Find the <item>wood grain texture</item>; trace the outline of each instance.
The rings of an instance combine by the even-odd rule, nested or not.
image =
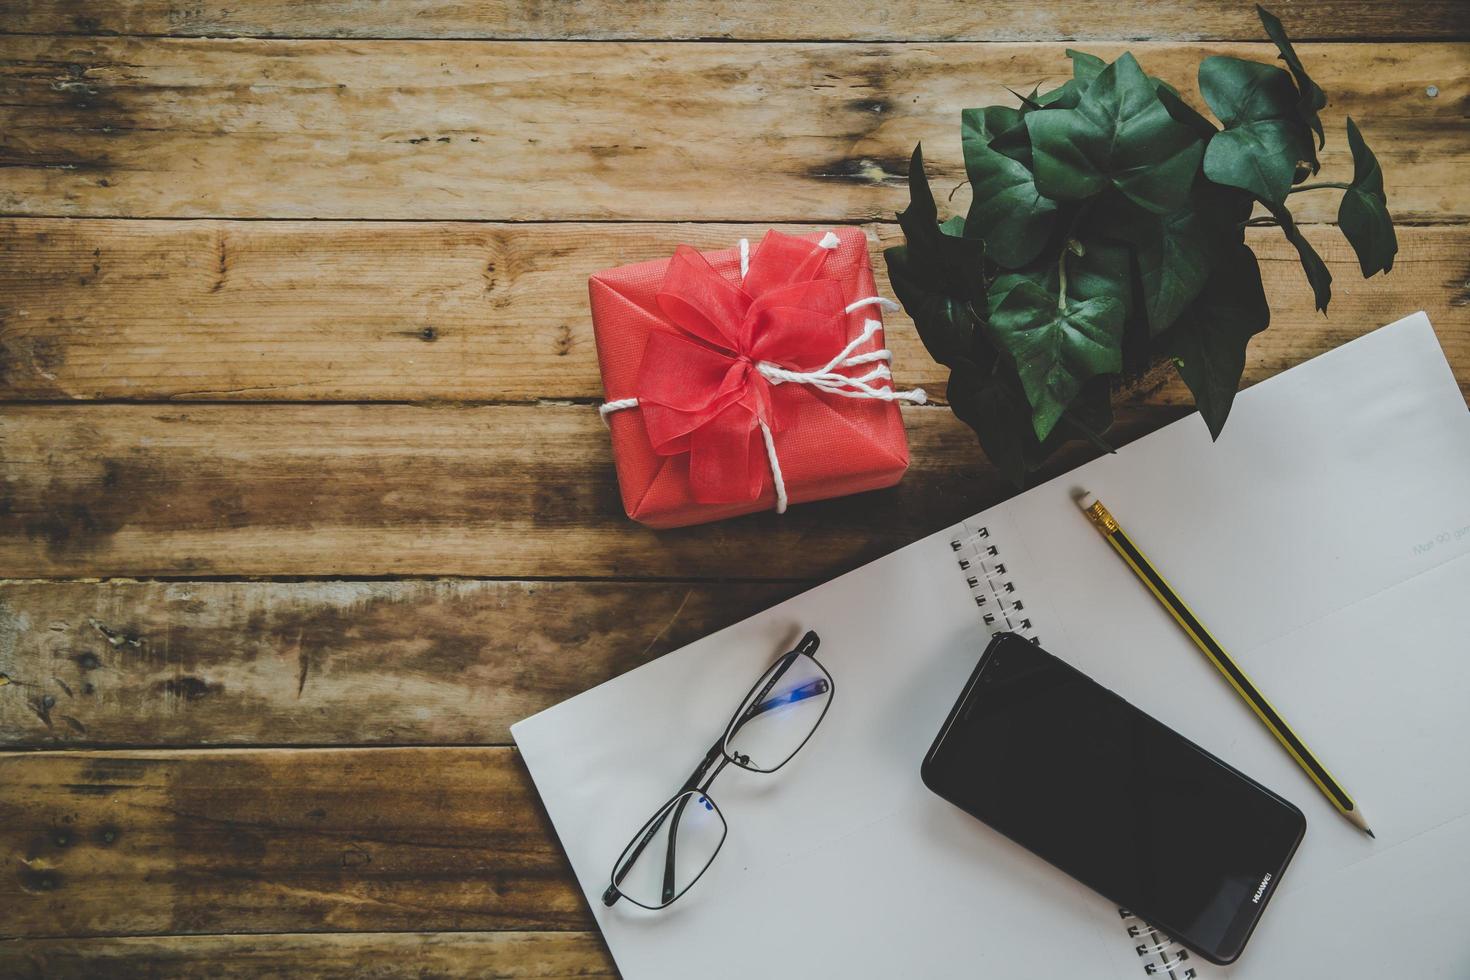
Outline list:
[[[804,580],[830,577],[946,526],[1015,492],[980,455],[973,433],[943,407],[904,409],[913,466],[903,482],[893,488],[685,529],[658,532],[628,521],[621,508],[606,432],[594,408],[548,405],[426,408],[396,405],[7,406],[0,414],[0,564],[12,577],[280,575],[445,575]],[[1184,413],[1182,408],[1125,410],[1115,431],[1119,445]],[[1051,461],[1042,475],[1063,472],[1097,453],[1075,443]]]
[[[506,730],[507,723],[1012,494],[945,408],[906,411],[915,467],[899,488],[681,532],[649,532],[622,517],[604,431],[588,403],[601,395],[584,295],[588,272],[666,253],[680,240],[715,248],[776,222],[888,221],[904,204],[908,152],[922,139],[940,197],[961,178],[957,110],[1065,76],[1064,40],[1109,57],[1130,46],[1150,70],[1189,91],[1203,55],[1228,52],[1268,60],[1249,3],[1123,0],[790,4],[781,0],[483,0],[0,0],[0,376],[0,708],[0,748],[67,750],[0,753],[0,977],[610,977],[616,974]],[[1342,117],[1351,113],[1382,160],[1403,247],[1394,275],[1364,284],[1334,228],[1307,228],[1338,276],[1331,320],[1309,312],[1297,262],[1269,230],[1255,232],[1276,324],[1251,346],[1246,383],[1260,380],[1413,309],[1428,308],[1462,387],[1470,392],[1469,192],[1470,6],[1459,0],[1279,0],[1287,27],[1301,44],[1306,64],[1331,95],[1325,180],[1348,176]],[[1122,443],[1181,415],[1189,397],[1175,380],[1130,393],[1116,440]],[[889,322],[901,383],[944,389],[904,316]],[[1294,197],[1299,219],[1332,222],[1337,194]],[[377,581],[198,581],[250,575],[382,578]],[[876,271],[895,228],[870,224]],[[1044,476],[1094,455],[1074,445]]]
[[[0,747],[357,744],[509,743],[508,725],[778,602],[805,587],[799,584],[404,581],[267,583],[0,583],[0,715]]]
[[[240,932],[339,931],[555,929],[586,930],[593,922],[515,750],[502,748],[371,749],[0,754],[0,909],[0,936],[21,937]]]
[[[222,0],[16,0],[0,30],[4,32],[212,36],[384,38],[857,40],[1008,41],[1071,39],[1257,39],[1263,32],[1249,4],[1194,0],[1127,0],[1073,0],[1064,4],[1006,0],[982,4],[961,0],[920,0],[898,6],[887,0],[805,4],[798,13],[784,0],[659,0],[546,3],[535,0],[396,0],[392,3],[352,0],[327,4],[285,0],[254,0],[247,4]],[[1290,0],[1272,5],[1296,40],[1346,38],[1463,38],[1470,35],[1465,6],[1453,0]]]
[[[941,187],[961,180],[959,109],[1013,98],[1005,88],[1054,83],[1071,73],[1061,44],[757,44],[735,43],[271,41],[8,36],[0,39],[1,212],[63,216],[820,221],[889,218],[906,203],[904,176],[914,143],[923,141]],[[1344,113],[1356,117],[1383,166],[1396,216],[1407,221],[1464,220],[1470,213],[1462,170],[1470,151],[1470,130],[1465,121],[1470,46],[1455,43],[1303,44],[1300,55],[1334,102],[1323,115],[1332,137],[1322,158],[1328,180],[1352,173],[1342,129]],[[1195,45],[1142,42],[1131,46],[1148,69],[1189,92],[1205,54],[1233,53],[1271,61],[1275,47],[1226,43]],[[1294,206],[1301,221],[1332,220],[1336,195],[1306,194]],[[1121,46],[1088,45],[1111,58]]]
[[[89,939],[0,940],[0,975],[16,980],[154,980],[206,976],[214,980],[478,980],[489,977],[509,980],[569,980],[573,978],[615,978],[618,974],[597,933],[560,932],[462,933],[369,933],[116,937]]]
[[[20,219],[0,219],[0,399],[522,401],[601,398],[602,391],[586,297],[587,275],[613,265],[668,256],[681,241],[703,248],[727,248],[742,235],[757,241],[765,225],[366,223]],[[1350,248],[1334,226],[1312,226],[1305,231],[1335,273],[1331,316],[1317,314],[1294,251],[1275,228],[1250,228],[1273,308],[1273,326],[1252,342],[1244,383],[1252,384],[1417,308],[1428,310],[1463,387],[1470,383],[1470,226],[1400,228],[1401,249],[1392,274],[1364,281]],[[944,398],[947,371],[931,362],[905,314],[889,315],[887,336],[899,384]],[[881,248],[903,240],[895,225],[867,226],[880,293],[892,296]],[[1191,405],[1192,397],[1181,381],[1174,379],[1146,396],[1151,404]],[[783,226],[794,233],[821,226]]]

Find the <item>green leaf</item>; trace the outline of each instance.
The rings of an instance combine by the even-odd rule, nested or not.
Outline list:
[[[985,294],[984,279],[984,244],[978,240],[945,233],[939,226],[937,207],[925,175],[921,145],[917,145],[912,156],[909,174],[910,204],[897,218],[908,245],[906,266],[915,285],[929,292],[936,292],[968,300],[983,300]]]
[[[1055,225],[1057,204],[1037,191],[1033,175],[1023,164],[992,149],[989,144],[994,134],[989,128],[986,110],[963,110],[962,115],[962,143],[967,174],[972,188],[972,202],[965,224],[970,238],[984,238],[987,256],[1004,268],[1018,268],[1034,259],[1046,243]]]
[[[1032,283],[1054,295],[1057,287],[1053,268],[1053,275],[1049,283],[1045,271],[1028,270],[1024,272],[1001,273],[990,283],[987,298],[987,319],[994,315],[995,311],[1013,289],[1025,283]]]
[[[1250,217],[1254,209],[1254,200],[1250,194],[1240,189],[1214,183],[1202,177],[1197,181],[1192,198],[1193,206],[1208,222],[1215,237],[1224,242],[1242,243],[1245,238],[1245,223]]]
[[[1089,225],[1091,232],[1121,239],[1133,245],[1138,264],[1143,305],[1150,336],[1155,336],[1167,329],[1204,286],[1221,231],[1211,211],[1216,206],[1205,190],[1215,186],[1199,180],[1196,193],[1183,208],[1168,215],[1158,215],[1147,211],[1119,197],[1107,197],[1102,200]],[[1126,268],[1119,273],[1126,283]]]
[[[964,220],[958,215],[939,225],[936,205],[924,173],[921,147],[916,147],[909,167],[910,205],[898,216],[907,244],[888,248],[884,253],[894,291],[914,322],[924,344],[935,361],[950,365],[972,356],[985,298],[983,243],[963,237]]]
[[[1040,96],[1033,91],[1031,98],[1036,108],[1076,108],[1082,95],[1090,84],[1107,66],[1107,62],[1103,59],[1091,54],[1068,48],[1064,53],[1073,63],[1073,77],[1058,87]]]
[[[990,134],[992,141],[997,135],[1019,128],[1024,131],[1022,120],[1027,110],[998,105],[994,105],[976,109],[961,110],[962,134],[965,126],[966,117],[973,114],[978,115],[983,122],[983,128]]]
[[[1039,87],[1034,86],[1032,92],[1028,95],[1022,95],[1014,90],[1006,86],[1007,90],[1021,102],[1021,107],[1018,111],[1023,113],[1037,109],[1042,108],[1039,100]]]
[[[1188,127],[1202,139],[1209,140],[1218,132],[1217,127],[1180,97],[1171,87],[1160,87],[1156,95],[1171,117],[1176,121]]]
[[[983,369],[969,361],[956,364],[951,371],[947,386],[947,398],[955,415],[975,432],[987,457],[1018,488],[1024,485],[1025,475],[1029,468],[1027,461],[1027,441],[1036,442],[1029,420],[1029,409],[1016,381],[1013,392],[997,374],[1007,369],[997,359],[989,369]]]
[[[1223,130],[1211,140],[1205,155],[1204,172],[1214,182],[1243,189],[1265,200],[1281,203],[1290,189],[1296,169],[1295,156],[1296,148],[1302,145],[1296,134],[1297,124],[1287,120],[1262,120]]]
[[[1206,220],[1190,206],[1166,216],[1153,216],[1153,229],[1136,251],[1143,285],[1144,304],[1151,335],[1157,335],[1169,327],[1200,292],[1208,278],[1216,243]]]
[[[1089,83],[1074,78],[1068,80],[1058,87],[1043,94],[1033,96],[1032,101],[1035,109],[1072,109],[1076,108]]]
[[[1081,255],[1069,254],[1066,265],[1068,279],[1067,298],[1080,302],[1104,296],[1114,297],[1123,307],[1125,316],[1131,315],[1133,302],[1131,257],[1127,245],[1097,237],[1086,236],[1080,243],[1083,250]],[[993,311],[1009,291],[1022,282],[1032,282],[1054,297],[1060,288],[1056,258],[1049,254],[1022,269],[998,275],[989,285],[988,308]]]
[[[1147,78],[1131,54],[1125,54],[1095,77],[1074,108],[1030,112],[1024,118],[1031,140],[1038,191],[1055,200],[1080,200],[1092,197],[1113,186],[1144,207],[1163,214],[1176,210],[1188,195],[1204,146],[1189,128],[1175,121],[1157,98],[1155,85]]]
[[[1205,59],[1199,70],[1199,85],[1206,101],[1226,128],[1211,139],[1204,156],[1204,173],[1213,182],[1247,190],[1263,200],[1281,204],[1293,183],[1298,161],[1306,159],[1311,150],[1310,138],[1298,115],[1296,105],[1297,94],[1287,73],[1273,66],[1229,57],[1216,56]]]
[[[965,218],[960,215],[954,215],[939,224],[940,231],[946,235],[953,237],[965,237]]]
[[[1286,237],[1295,247],[1307,278],[1313,289],[1316,308],[1325,314],[1331,297],[1331,274],[1320,256],[1302,234],[1289,211],[1284,206],[1262,201],[1281,226]]]
[[[983,114],[986,130],[992,134],[989,145],[991,149],[1021,163],[1029,170],[1032,165],[1030,138],[1024,123],[1024,116],[1030,109],[1015,109],[1003,106],[991,106],[978,110],[966,110]]]
[[[982,448],[992,463],[1019,489],[1025,485],[1026,474],[1034,470],[1061,445],[1067,435],[1061,425],[1045,440],[1038,440],[1032,428],[1031,410],[1013,367],[1003,359],[993,358],[987,366],[968,362],[956,365],[950,375],[946,395],[956,416],[976,432]],[[1099,421],[1093,412],[1092,422]]]
[[[1204,289],[1166,336],[1166,347],[1180,375],[1194,395],[1196,404],[1214,438],[1218,438],[1231,408],[1245,364],[1248,339],[1268,327],[1270,313],[1261,280],[1258,262],[1248,246],[1232,243],[1214,264]]]
[[[938,363],[952,366],[971,357],[980,321],[971,302],[935,290],[924,282],[922,274],[913,268],[908,245],[887,248],[884,254],[893,291],[914,323],[920,338],[931,357]]]
[[[1285,71],[1272,65],[1225,56],[1211,56],[1201,62],[1198,75],[1201,95],[1226,128],[1264,119],[1293,119],[1296,93],[1289,76]]]
[[[1339,226],[1356,253],[1364,278],[1391,270],[1398,247],[1394,225],[1388,212],[1381,167],[1372,151],[1367,146],[1353,120],[1347,117],[1347,133],[1354,163],[1354,177],[1340,204],[1338,215]]]
[[[1118,301],[1125,317],[1132,315],[1134,299],[1132,285],[1132,264],[1128,246],[1099,239],[1083,241],[1084,253],[1079,256],[1069,256],[1067,260],[1067,291],[1069,299],[1083,301],[1103,297],[1110,297]],[[1055,273],[1049,285],[1049,292],[1055,293]]]
[[[1065,54],[1073,63],[1073,78],[1083,84],[1089,84],[1106,68],[1107,62],[1103,59],[1088,53],[1072,49],[1066,49]]]
[[[1121,368],[1122,304],[1113,297],[1100,297],[1059,308],[1056,296],[1030,281],[1021,281],[1008,291],[992,311],[987,328],[987,335],[1012,360],[1032,411],[1032,423],[1038,439],[1045,439],[1086,380],[1098,374],[1117,372]]]
[[[1079,396],[1064,413],[1053,435],[1068,434],[1084,439],[1103,452],[1111,453],[1117,450],[1103,438],[1103,434],[1110,428],[1113,420],[1112,403],[1112,379],[1107,376],[1097,376],[1085,383]]]
[[[1325,145],[1325,137],[1319,113],[1327,104],[1327,97],[1321,88],[1310,78],[1300,60],[1280,20],[1258,4],[1256,11],[1269,36],[1277,46],[1282,60],[1286,63],[1295,81],[1299,94],[1297,106],[1300,117],[1317,135],[1317,149]],[[1315,150],[1308,140],[1311,173],[1318,173],[1319,167]]]

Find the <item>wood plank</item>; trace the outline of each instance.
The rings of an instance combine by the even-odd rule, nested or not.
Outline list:
[[[659,533],[628,521],[621,508],[606,430],[591,406],[422,407],[395,405],[269,405],[7,406],[0,414],[0,567],[13,577],[333,575],[821,579],[846,570],[952,523],[1015,492],[980,456],[973,433],[941,406],[905,410],[913,468],[897,487],[703,526]],[[1115,433],[1121,443],[1184,413],[1175,407],[1125,411]],[[1060,472],[1096,454],[1077,443],[1050,462],[1047,473]]]
[[[962,178],[957,114],[965,106],[1012,99],[1005,88],[1057,81],[1071,72],[1061,44],[756,44],[734,43],[271,41],[8,36],[0,40],[0,161],[6,173],[0,212],[65,216],[814,221],[889,218],[906,203],[904,176],[912,146],[922,140],[941,184]],[[1324,115],[1332,138],[1322,159],[1329,179],[1351,173],[1341,117],[1354,115],[1383,164],[1396,215],[1412,222],[1470,218],[1470,197],[1461,174],[1470,146],[1463,108],[1470,86],[1465,43],[1327,44],[1302,46],[1302,57],[1335,102]],[[1149,70],[1189,90],[1204,55],[1229,52],[1273,61],[1274,46],[1139,43],[1130,45]],[[1332,220],[1334,196],[1307,194],[1297,210],[1302,221]],[[1123,49],[1105,43],[1090,47],[1110,57]]]
[[[207,976],[215,980],[357,980],[368,975],[375,980],[410,980],[496,977],[508,980],[618,977],[616,970],[598,934],[589,932],[421,933],[357,933],[127,937],[84,939],[0,940],[0,974],[18,980],[158,980],[162,978]]]
[[[251,4],[207,0],[16,0],[0,28],[7,32],[198,36],[389,38],[855,40],[1014,41],[1080,38],[1135,39],[1257,39],[1263,34],[1250,6],[1202,0],[1071,0],[1065,4],[1007,0],[978,4],[965,0],[915,0],[897,10],[888,0],[853,0],[840,4],[809,4],[795,11],[785,0],[659,0],[639,2],[543,3],[532,0],[396,0],[391,4],[362,0],[317,4],[286,0],[252,0]],[[1383,3],[1378,0],[1294,0],[1288,6],[1274,5],[1297,41],[1320,39],[1463,38],[1470,35],[1465,7],[1456,0],[1418,0],[1412,3]]]
[[[82,752],[0,754],[0,851],[8,871],[0,879],[0,936],[25,937],[234,932],[452,930],[587,930],[591,918],[517,753],[507,748],[215,750],[152,753]]]
[[[0,583],[0,721],[0,747],[387,744],[509,744],[509,724],[780,601],[805,587],[799,584],[472,581],[123,583]]]
[[[761,225],[379,223],[20,219],[0,220],[0,399],[376,400],[380,401],[594,399],[603,395],[585,294],[587,274],[613,265],[667,256],[680,241],[704,248],[727,247],[742,235],[758,241]],[[1364,282],[1350,248],[1334,226],[1312,226],[1305,233],[1328,261],[1336,278],[1330,318],[1317,314],[1294,252],[1275,228],[1250,228],[1274,308],[1272,329],[1254,340],[1244,381],[1249,385],[1417,308],[1429,311],[1463,386],[1470,390],[1470,226],[1401,227],[1401,250],[1392,274]],[[947,371],[930,361],[905,314],[887,318],[898,382],[943,399]],[[892,296],[880,250],[903,239],[895,225],[867,226],[880,293]],[[1156,404],[1191,405],[1188,389],[1173,377],[1147,399]],[[821,226],[783,226],[793,233]]]

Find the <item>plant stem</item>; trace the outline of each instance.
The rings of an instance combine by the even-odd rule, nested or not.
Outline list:
[[[1083,248],[1075,237],[1077,230],[1095,202],[1090,200],[1083,204],[1073,215],[1066,233],[1058,260],[1059,291],[1057,308],[1059,312],[1066,312],[1067,287],[1066,262],[1067,253],[1076,245],[1077,254],[1082,255]]]
[[[978,311],[974,308],[973,301],[968,299],[964,301],[965,307],[975,322],[977,331],[983,328],[987,324],[988,319],[980,315]]]
[[[1351,189],[1351,184],[1340,182],[1320,182],[1313,184],[1304,184],[1298,187],[1293,188],[1287,193],[1296,193],[1305,191],[1336,188],[1337,189]]]
[[[1057,307],[1059,312],[1066,312],[1067,283],[1066,260],[1069,249],[1065,244],[1060,251],[1058,262],[1059,288]]]
[[[1062,418],[1082,434],[1084,438],[1100,450],[1110,454],[1116,453],[1117,449],[1103,439],[1101,435],[1078,419],[1070,407],[1062,412]]]

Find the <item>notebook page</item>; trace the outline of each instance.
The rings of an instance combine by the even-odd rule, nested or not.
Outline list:
[[[1470,628],[1470,558],[1469,554],[1444,563],[1379,594],[1249,652],[1250,670],[1300,733],[1309,731],[1322,756],[1347,786],[1374,826],[1378,840],[1368,840],[1319,802],[1291,762],[1244,743],[1232,749],[1256,777],[1285,793],[1309,814],[1309,831],[1271,906],[1261,930],[1230,978],[1268,978],[1309,963],[1319,977],[1470,976],[1470,935],[1470,771],[1470,729],[1465,706],[1470,698],[1470,659],[1464,655]]]
[[[1031,572],[1063,636],[1047,647],[1177,730],[1296,803],[1307,816],[1309,830],[1264,920],[1293,905],[1298,924],[1314,918],[1295,893],[1365,862],[1392,868],[1394,848],[1470,811],[1470,780],[1443,776],[1470,772],[1470,671],[1466,667],[1464,602],[1470,583],[1470,413],[1423,314],[1391,325],[1261,385],[1241,397],[1220,442],[1213,446],[1196,416],[1015,500],[1012,510],[1035,569]],[[1091,489],[1363,808],[1379,839],[1369,840],[1343,820],[1071,503],[1072,492]],[[1452,879],[1432,879],[1375,898],[1373,904],[1430,916],[1444,906]],[[1234,976],[1272,976],[1283,951],[1305,936],[1272,942],[1272,929],[1254,937]],[[1318,889],[1316,941],[1332,933],[1345,900]],[[1375,976],[1348,961],[1336,976]]]
[[[663,977],[823,976],[892,978],[919,969],[931,975],[1078,975],[1132,978],[1138,967],[1109,973],[1125,940],[1113,906],[928,792],[919,779],[920,762],[989,637],[950,546],[955,534],[942,532],[521,722],[512,731],[619,968],[633,980]],[[730,826],[724,847],[704,878],[672,907],[658,913],[599,903],[614,861],[633,832],[681,783],[719,733],[751,682],[810,627],[823,637],[817,656],[834,676],[833,706],[812,740],[785,768],[766,776],[728,768],[710,791]],[[1003,506],[983,515],[1001,542],[1015,536]]]
[[[1233,980],[1282,977],[1379,978],[1413,977],[1417,980],[1461,980],[1470,975],[1470,941],[1466,937],[1466,923],[1470,921],[1470,817],[1462,817],[1355,865],[1316,879],[1311,884],[1273,904],[1239,964],[1219,976]]]

